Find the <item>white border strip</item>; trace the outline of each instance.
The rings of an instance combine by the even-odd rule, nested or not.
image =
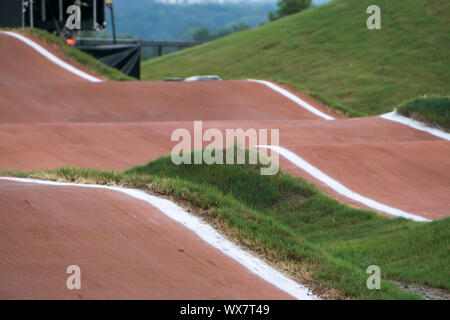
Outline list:
[[[140,190],[106,186],[100,185],[78,184],[31,179],[0,177],[0,180],[5,180],[55,186],[69,186],[102,189],[106,189],[121,192],[129,196],[146,202],[153,206],[170,218],[182,224],[197,235],[203,240],[223,253],[233,259],[258,276],[299,300],[316,300],[321,298],[312,294],[310,290],[287,277],[258,258],[245,251],[237,245],[228,240],[212,227],[198,218],[192,215],[171,201],[152,195]]]
[[[395,111],[378,116],[384,119],[400,123],[420,131],[423,131],[443,139],[450,141],[450,134],[442,130],[428,126],[422,122],[406,117],[400,115]],[[312,113],[326,120],[334,120],[336,119],[322,112],[290,92],[280,87],[275,84],[268,81],[251,79],[247,79],[247,81],[260,83],[268,87],[284,96]]]
[[[303,108],[320,117],[326,120],[334,120],[336,119],[320,111],[306,102],[290,92],[270,82],[262,80],[248,79],[247,80],[247,81],[260,83],[268,87],[289,99]]]
[[[432,221],[420,216],[414,215],[392,207],[383,204],[369,198],[363,196],[349,189],[337,181],[327,175],[298,156],[290,151],[284,148],[276,146],[256,146],[258,147],[267,148],[277,152],[289,161],[329,187],[338,193],[348,198],[358,202],[378,211],[380,211],[395,216],[403,217],[409,219],[420,222],[429,222]]]
[[[0,31],[0,33],[8,35],[13,37],[23,42],[29,46],[54,63],[66,70],[86,80],[93,82],[101,82],[103,81],[86,73],[74,67],[63,61],[39,45],[31,40],[19,34],[13,32],[5,31]]]
[[[447,133],[439,129],[430,127],[423,123],[419,121],[400,115],[395,111],[378,116],[384,119],[400,123],[420,131],[423,131],[443,139],[450,141],[450,133]]]

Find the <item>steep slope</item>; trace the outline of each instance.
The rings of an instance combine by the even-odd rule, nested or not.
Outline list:
[[[351,115],[374,115],[389,111],[400,102],[426,94],[449,95],[450,73],[445,71],[450,69],[450,21],[449,16],[450,2],[443,0],[403,0],[399,1],[383,0],[336,0],[326,5],[311,9],[253,30],[246,31],[197,47],[144,62],[142,72],[143,80],[153,80],[171,76],[189,76],[195,74],[218,74],[226,79],[261,78],[283,82],[314,96],[335,107],[347,110]],[[375,3],[381,7],[382,30],[370,30],[366,29],[367,7]]]

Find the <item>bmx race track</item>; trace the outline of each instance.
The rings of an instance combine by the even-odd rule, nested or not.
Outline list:
[[[193,120],[202,120],[204,128],[232,129],[239,128],[279,129],[280,143],[280,166],[289,173],[301,176],[332,196],[355,207],[368,208],[383,214],[425,221],[446,217],[450,212],[450,143],[447,135],[437,136],[426,128],[422,130],[386,118],[400,119],[394,115],[353,119],[333,118],[319,102],[270,83],[257,81],[178,82],[112,82],[72,67],[60,53],[35,39],[31,40],[11,33],[0,33],[0,168],[21,171],[54,169],[64,166],[123,170],[169,154],[175,144],[171,139],[171,133],[178,128],[192,129]],[[36,181],[2,178],[0,182],[0,299],[27,298],[99,299],[118,298],[155,299],[264,299],[315,298],[304,288],[222,238],[204,223],[191,220],[181,208],[158,204],[156,197],[149,199],[121,190],[46,183]],[[65,289],[65,267],[74,264],[80,265],[83,274],[82,294]],[[178,211],[184,220],[171,214]]]

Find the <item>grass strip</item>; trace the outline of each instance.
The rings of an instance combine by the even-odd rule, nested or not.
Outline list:
[[[260,176],[260,165],[174,165],[169,157],[162,157],[143,166],[138,166],[123,172],[109,172],[90,169],[62,168],[55,170],[35,172],[0,171],[4,175],[106,185],[117,185],[145,190],[172,199],[210,223],[232,240],[243,246],[311,288],[315,293],[327,298],[388,299],[415,299],[419,297],[403,291],[389,280],[394,280],[431,286],[448,290],[450,286],[448,277],[450,240],[450,218],[426,223],[420,223],[400,218],[389,218],[371,211],[352,208],[318,191],[313,185],[298,177],[294,177],[281,171],[273,176]],[[378,265],[381,269],[382,282],[380,290],[369,290],[365,284],[369,275],[365,271],[369,265]]]
[[[437,127],[446,131],[450,132],[450,97],[427,97],[425,98],[418,98],[403,104],[397,109],[398,113],[411,118],[418,120],[427,124],[433,127]]]

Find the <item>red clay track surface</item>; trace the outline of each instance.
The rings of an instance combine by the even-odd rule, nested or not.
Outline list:
[[[0,215],[0,299],[28,299],[32,298],[49,299],[268,299],[293,299],[289,295],[269,284],[236,262],[209,245],[179,224],[163,215],[150,205],[114,191],[69,187],[45,186],[20,182],[0,181],[0,202],[3,208]],[[70,291],[66,287],[66,268],[70,265],[79,265],[82,274],[81,290]]]
[[[175,143],[170,141],[172,130],[179,128],[193,129],[193,120],[203,120],[203,128],[280,128],[280,144],[355,192],[392,207],[431,219],[444,218],[450,213],[450,142],[381,118],[322,120],[276,92],[260,84],[244,81],[185,83],[144,82],[128,83],[107,82],[93,83],[83,80],[54,64],[17,39],[0,34],[0,168],[14,170],[53,169],[63,165],[123,170],[169,154]],[[113,274],[126,266],[125,261],[137,261],[129,267],[140,270],[134,279],[131,274],[113,284],[90,279],[94,291],[83,297],[214,298],[287,297],[280,291],[248,274],[244,269],[186,233],[173,233],[173,237],[187,237],[184,245],[190,241],[202,249],[195,257],[191,264],[187,255],[168,248],[155,229],[164,228],[170,231],[183,229],[147,206],[103,191],[94,196],[89,191],[32,186],[3,182],[0,186],[1,241],[2,271],[0,297],[75,297],[65,289],[34,290],[37,281],[49,279],[64,281],[66,274],[52,275],[56,267],[47,263],[54,262],[61,266],[73,263],[72,258],[80,258],[100,279],[102,273]],[[149,264],[153,266],[152,272],[158,269],[158,259],[168,259],[165,272],[173,277],[193,273],[178,286],[161,276],[160,289],[166,284],[167,291],[153,292],[143,278],[153,276],[141,266]],[[281,166],[287,171],[304,177],[332,195],[355,206],[364,207],[338,194],[286,160],[281,159]],[[218,276],[196,287],[195,260],[205,271]],[[234,281],[233,274],[248,280],[241,283],[242,289],[223,289],[223,281]],[[11,281],[19,277],[20,270],[27,270],[31,284],[22,279],[16,289]],[[121,234],[140,229],[142,238],[131,240]],[[100,266],[94,266],[93,257],[104,249]],[[48,241],[41,251],[36,248],[35,241]],[[223,267],[205,262],[223,259]],[[121,293],[110,290],[114,284],[121,287]],[[105,230],[105,238],[99,233],[92,233],[97,228]],[[104,247],[89,248],[88,244],[96,242]],[[79,216],[87,224],[79,225],[75,219]],[[116,207],[109,204],[111,198],[118,199]],[[147,257],[138,254],[147,250],[153,255]],[[140,219],[130,219],[131,209]],[[91,254],[82,259],[84,247]],[[72,202],[71,196],[61,197],[61,192],[79,199]],[[258,290],[251,289],[250,283],[257,283]],[[150,223],[150,219],[159,219],[158,225]],[[106,239],[115,245],[107,249]],[[152,249],[151,241],[162,250]],[[73,254],[64,251],[76,247]],[[131,244],[137,245],[135,250],[129,250]],[[59,210],[52,210],[53,203]],[[130,256],[121,256],[121,251]]]
[[[144,82],[128,83],[107,82],[93,83],[83,80],[61,68],[16,39],[0,34],[0,135],[0,168],[25,170],[57,168],[63,165],[122,170],[168,154],[175,144],[170,141],[171,132],[177,128],[192,129],[192,120],[204,120],[203,127],[230,128],[280,128],[280,144],[354,191],[379,202],[414,214],[434,219],[450,215],[450,144],[446,141],[397,123],[378,118],[322,120],[276,92],[260,84],[246,81],[232,81],[189,83]],[[281,165],[287,170],[316,182],[318,186],[344,201],[361,206],[331,191],[327,187],[311,178],[307,173],[282,159]]]

